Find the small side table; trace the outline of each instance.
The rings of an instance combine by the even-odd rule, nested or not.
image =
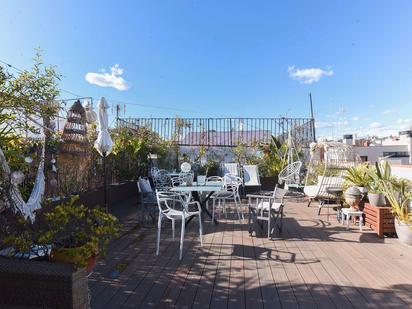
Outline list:
[[[347,229],[349,229],[349,225],[350,217],[354,217],[358,216],[359,218],[359,227],[360,231],[362,231],[363,219],[363,211],[357,210],[352,210],[349,208],[346,208],[342,209],[342,225],[344,224],[345,218],[346,220]]]

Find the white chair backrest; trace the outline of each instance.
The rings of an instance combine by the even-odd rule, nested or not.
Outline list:
[[[235,184],[242,185],[243,183],[243,179],[237,176],[230,174],[226,174],[223,178],[222,176],[222,180],[224,184]]]
[[[178,193],[169,191],[157,191],[156,194],[159,211],[165,213],[169,212],[171,210],[188,211],[187,206],[189,199],[190,201],[190,196],[188,195],[182,195]]]
[[[152,193],[153,191],[150,184],[149,180],[141,177],[140,176],[137,182],[138,189],[140,193]]]
[[[209,176],[208,178],[207,176],[207,181],[216,181],[223,182],[223,178],[219,176]]]
[[[275,201],[280,199],[283,204],[283,199],[286,194],[288,191],[288,190],[280,188],[276,185],[272,196],[275,200]]]
[[[224,163],[221,165],[222,175],[224,175],[229,174],[234,175],[239,177],[240,175],[239,164],[237,163]]]
[[[343,175],[339,175],[337,176],[319,176],[318,179],[318,186],[319,190],[317,196],[317,197],[330,198],[336,198],[336,196],[327,192],[327,188],[338,188],[342,189],[343,187],[344,182]]]
[[[242,167],[243,171],[243,175],[244,183],[245,186],[260,186],[260,180],[259,173],[257,165],[243,165]]]

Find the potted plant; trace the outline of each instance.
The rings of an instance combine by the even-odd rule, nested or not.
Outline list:
[[[401,242],[406,244],[412,246],[412,210],[410,205],[412,198],[412,192],[408,192],[407,181],[400,181],[398,189],[391,181],[382,181],[382,187],[383,191],[389,202],[392,208],[392,212],[395,217],[395,229],[398,237]]]
[[[363,195],[367,193],[368,183],[370,182],[371,178],[368,174],[369,165],[367,163],[363,163],[356,166],[348,168],[345,173],[343,177],[348,187],[352,186],[356,186],[360,191]]]
[[[114,237],[118,236],[119,230],[119,226],[117,218],[112,215],[105,212],[99,208],[88,208],[83,205],[75,205],[78,196],[72,198],[67,202],[59,205],[44,214],[46,224],[46,228],[40,232],[39,243],[47,244],[51,244],[51,250],[50,257],[52,261],[73,264],[78,268],[87,266],[89,273],[93,268],[97,255],[104,254],[110,240]]]
[[[368,186],[368,195],[369,203],[373,206],[379,207],[381,206],[385,206],[387,205],[386,201],[385,196],[381,188],[381,185],[379,180],[371,180]]]
[[[385,198],[385,194],[384,194],[382,186],[383,182],[389,183],[393,183],[393,177],[391,177],[391,170],[388,162],[384,161],[385,162],[375,162],[375,169],[368,169],[367,172],[370,178],[370,181],[368,185],[368,197],[369,201],[372,206],[385,206],[388,204]]]

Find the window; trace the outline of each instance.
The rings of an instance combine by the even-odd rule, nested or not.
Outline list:
[[[406,151],[400,151],[396,152],[383,152],[383,157],[399,158],[404,157],[409,157],[409,153]]]

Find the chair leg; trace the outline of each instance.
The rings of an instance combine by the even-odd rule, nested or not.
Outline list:
[[[268,219],[268,224],[267,222],[268,230],[268,239],[271,239],[271,213],[269,210]]]
[[[214,222],[215,208],[215,199],[213,199],[212,206],[212,224]]]
[[[159,213],[158,223],[157,240],[157,244],[156,255],[159,255],[160,243],[161,226],[162,222],[162,215],[163,214]]]
[[[284,215],[283,210],[283,206],[280,210],[280,225],[279,230],[280,234],[282,232],[283,224],[283,217]]]
[[[223,208],[225,216],[226,220],[227,218],[226,203],[226,199],[223,199]]]
[[[307,205],[308,208],[311,204],[313,200],[311,199],[309,199],[309,201]]]
[[[325,202],[323,199],[319,204],[318,215],[320,215],[321,211],[322,208]]]
[[[184,241],[185,227],[186,219],[185,221],[185,216],[182,216],[181,232],[180,247],[179,260],[183,259],[182,258],[183,248]]]
[[[251,227],[251,208],[249,204],[248,209],[248,229],[250,235],[252,230]]]
[[[203,234],[203,230],[202,221],[201,214],[199,211],[199,234],[201,246],[203,246],[203,240],[202,238]]]
[[[238,215],[238,219],[241,221],[243,218],[243,214],[241,215],[240,213],[239,206],[236,196],[234,199],[236,210]]]
[[[175,238],[175,219],[171,219],[172,223],[172,239],[174,242]]]

